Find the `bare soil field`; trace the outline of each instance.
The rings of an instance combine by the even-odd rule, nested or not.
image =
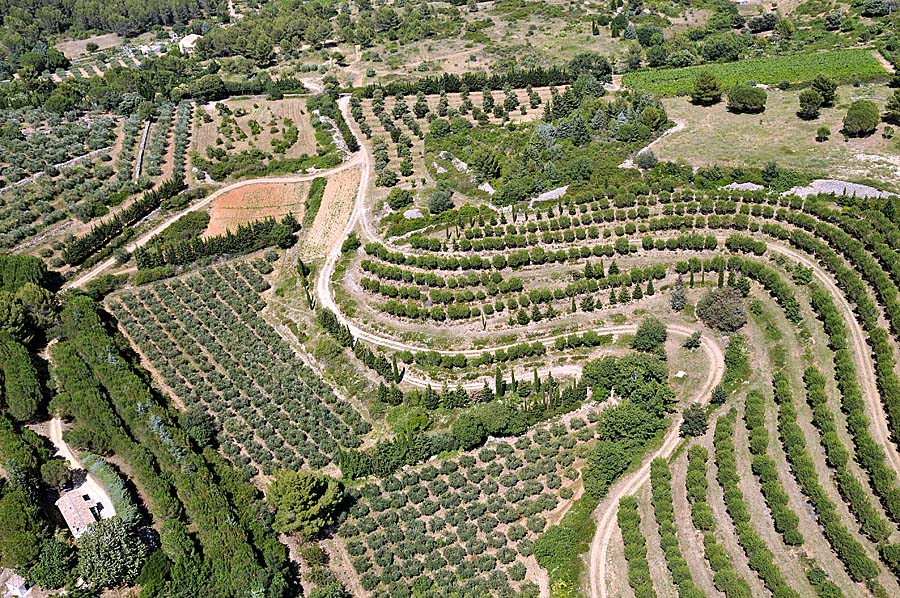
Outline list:
[[[205,233],[207,237],[223,234],[229,230],[233,231],[241,224],[272,217],[278,219],[292,212],[300,220],[304,210],[304,203],[309,187],[309,183],[300,182],[296,183],[262,183],[240,187],[217,198],[210,207],[210,223]]]
[[[71,40],[60,42],[55,45],[56,49],[60,50],[69,60],[89,54],[86,48],[87,44],[92,42],[98,45],[98,51],[120,45],[124,42],[123,38],[116,34],[111,33],[109,34],[98,35],[79,40]]]
[[[300,255],[305,259],[323,257],[339,235],[341,235],[353,209],[354,202],[360,182],[361,172],[360,168],[354,167],[340,172],[330,177],[325,188],[320,207],[312,226],[305,233],[301,240]]]
[[[206,147],[222,147],[235,152],[255,147],[264,152],[274,153],[273,142],[283,139],[286,126],[285,119],[292,121],[298,132],[297,141],[284,153],[284,157],[295,158],[305,154],[314,154],[316,150],[316,137],[306,105],[306,98],[287,98],[275,101],[266,100],[263,96],[221,102],[230,109],[239,129],[246,137],[239,135],[237,130],[232,131],[230,141],[221,129],[223,117],[216,107],[216,102],[199,107],[213,120],[198,119],[199,126],[194,132],[191,148],[206,156]],[[256,135],[250,125],[251,120],[258,124],[259,131]]]

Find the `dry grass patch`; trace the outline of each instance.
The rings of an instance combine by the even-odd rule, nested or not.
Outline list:
[[[116,34],[110,33],[111,34],[98,35],[79,40],[70,40],[57,43],[55,47],[65,55],[69,59],[77,58],[89,54],[86,47],[90,43],[95,43],[98,47],[98,51],[120,45],[124,42],[123,38]]]
[[[685,128],[662,139],[653,147],[660,160],[684,161],[696,168],[716,164],[735,166],[749,166],[762,167],[773,161],[786,168],[827,175],[831,178],[877,181],[896,188],[900,173],[900,141],[884,139],[881,134],[884,125],[880,125],[875,134],[866,138],[845,140],[840,131],[847,106],[855,99],[868,98],[883,106],[892,90],[883,85],[866,85],[859,87],[845,86],[839,88],[837,106],[823,110],[819,119],[808,121],[801,120],[797,115],[799,90],[783,91],[773,88],[769,90],[766,111],[761,114],[733,114],[727,111],[724,102],[708,108],[691,105],[689,98],[674,98],[663,100],[670,118],[685,120]],[[827,126],[832,133],[829,140],[820,143],[815,140],[817,128]]]
[[[357,192],[360,183],[361,171],[357,166],[340,172],[329,177],[322,199],[318,213],[312,225],[303,237],[300,252],[302,257],[306,259],[324,256],[332,245],[341,240],[343,231],[352,212]]]
[[[305,154],[315,154],[317,148],[315,131],[312,125],[305,98],[287,98],[275,101],[271,101],[260,97],[221,102],[230,109],[239,129],[245,134],[246,138],[240,138],[236,129],[232,134],[233,141],[229,141],[220,128],[223,118],[221,114],[216,108],[216,103],[208,104],[200,107],[199,126],[193,136],[191,149],[196,150],[205,157],[207,147],[226,147],[230,153],[255,147],[264,152],[274,153],[273,142],[283,139],[286,127],[285,119],[292,121],[298,132],[297,140],[283,155],[288,158],[295,158]],[[253,130],[258,126],[258,134]],[[209,118],[202,117],[204,112]],[[228,142],[234,147],[228,148]],[[257,123],[251,126],[251,121]]]

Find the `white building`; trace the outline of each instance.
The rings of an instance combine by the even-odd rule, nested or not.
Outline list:
[[[179,48],[182,54],[186,55],[190,55],[194,52],[197,41],[202,37],[196,34],[189,34],[183,38],[178,42]]]
[[[31,595],[31,588],[27,586],[25,580],[17,574],[14,574],[5,581],[5,587],[4,598],[25,598]]]
[[[99,520],[112,518],[116,513],[110,499],[93,478],[89,477],[81,486],[63,494],[55,503],[62,514],[73,536],[76,540],[85,533],[89,526]]]

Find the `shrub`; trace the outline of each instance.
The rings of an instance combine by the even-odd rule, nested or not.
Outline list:
[[[747,319],[742,296],[738,290],[732,287],[711,290],[697,303],[696,314],[710,327],[725,333],[732,333],[738,330],[746,323]]]
[[[846,135],[852,137],[862,137],[870,135],[875,131],[880,119],[880,114],[877,105],[870,100],[856,100],[851,104],[843,121],[843,127],[842,132]]]
[[[435,189],[429,196],[428,203],[428,210],[433,214],[440,214],[453,208],[454,206],[452,189]]]
[[[744,84],[737,84],[729,91],[727,103],[728,110],[737,113],[759,113],[764,111],[767,98],[767,94],[765,90],[761,88]]]
[[[647,149],[638,153],[635,159],[635,163],[641,170],[649,170],[655,167],[658,163],[658,158],[652,150]]]

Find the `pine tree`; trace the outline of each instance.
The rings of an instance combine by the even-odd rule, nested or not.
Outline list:
[[[631,301],[630,291],[629,293],[628,287],[622,287],[622,288],[619,294],[619,302],[625,304]]]
[[[648,282],[645,293],[643,293],[647,296],[651,296],[655,295],[655,288],[653,283],[653,279],[651,278]]]
[[[708,106],[717,103],[721,100],[722,90],[720,83],[712,71],[705,70],[700,72],[694,80],[691,98],[693,103],[703,106]]]
[[[690,269],[689,276],[689,284],[690,288],[694,288],[695,284],[694,271]]]
[[[718,278],[717,287],[721,289],[724,285],[725,281],[725,277],[724,268],[720,268],[718,272]]]
[[[481,401],[485,402],[489,402],[493,401],[495,397],[493,392],[490,388],[486,380],[485,379],[483,386],[481,394]]]
[[[498,398],[504,396],[505,392],[505,386],[500,368],[498,366],[495,371],[495,394]]]
[[[891,97],[889,99],[885,107],[885,111],[883,118],[885,121],[896,125],[900,125],[900,90],[895,90]]]
[[[674,311],[679,312],[686,306],[686,298],[684,284],[680,274],[677,278],[675,283],[672,288],[670,299],[670,306]]]
[[[594,307],[594,301],[592,295],[586,295],[581,302],[581,310],[585,312],[589,312],[593,311]]]

